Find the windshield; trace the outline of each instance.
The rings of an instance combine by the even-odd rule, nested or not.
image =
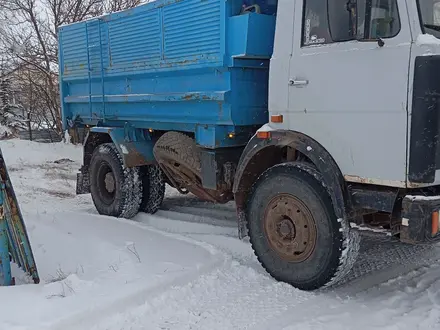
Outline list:
[[[424,29],[425,33],[433,34],[440,39],[440,0],[418,0],[418,3],[421,16],[421,23]]]

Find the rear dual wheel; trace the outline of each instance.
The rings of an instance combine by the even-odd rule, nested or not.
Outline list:
[[[92,156],[89,169],[90,177],[90,190],[94,204],[99,214],[129,219],[133,217],[140,211],[154,214],[160,207],[164,198],[165,188],[164,179],[161,170],[156,165],[130,168],[126,168],[120,155],[116,147],[113,143],[107,143],[101,145],[96,148]]]
[[[351,232],[348,225],[336,217],[330,196],[323,184],[322,175],[311,166],[303,163],[288,163],[272,167],[262,174],[253,187],[248,204],[248,227],[251,244],[257,257],[268,273],[276,279],[290,284],[302,290],[313,290],[335,284],[343,278],[351,269],[358,253],[359,247],[359,235],[355,232]]]

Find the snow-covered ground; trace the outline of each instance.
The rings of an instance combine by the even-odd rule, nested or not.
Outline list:
[[[75,174],[81,163],[81,148],[62,144],[40,144],[17,140],[0,142],[28,229],[41,280],[39,285],[27,284],[19,271],[15,274],[20,285],[0,288],[0,330],[31,329],[127,330],[150,329],[201,329],[205,330],[228,329],[338,330],[349,329],[440,329],[440,252],[438,247],[413,247],[397,244],[381,233],[362,232],[363,238],[361,256],[347,281],[339,287],[311,293],[303,292],[275,281],[266,274],[255,258],[248,243],[238,239],[233,204],[221,205],[207,204],[189,196],[181,196],[169,188],[163,209],[154,216],[140,214],[131,221],[98,216],[89,196],[75,196]]]

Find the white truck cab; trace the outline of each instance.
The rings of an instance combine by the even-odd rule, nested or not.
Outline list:
[[[440,0],[279,0],[274,50],[270,65],[269,94],[269,123],[261,128],[247,146],[238,166],[234,189],[239,218],[241,237],[248,235],[254,250],[265,269],[275,278],[305,290],[310,290],[334,284],[350,271],[359,250],[360,240],[352,225],[387,229],[395,239],[412,244],[424,244],[440,242]]]
[[[424,56],[440,54],[440,23],[440,1],[384,0],[360,1],[335,0],[330,2],[319,0],[294,1],[280,0],[274,53],[271,64],[270,78],[269,109],[271,114],[283,114],[283,123],[270,123],[272,128],[299,131],[315,139],[332,155],[347,181],[397,187],[417,187],[440,184],[440,162],[436,166],[435,179],[423,180],[418,173],[411,173],[415,166],[412,162],[426,161],[418,157],[411,159],[411,142],[429,144],[426,140],[414,141],[414,136],[423,132],[411,134],[411,128],[418,130],[412,123],[414,92],[415,65],[417,60],[422,61]],[[440,72],[430,72],[435,76]]]

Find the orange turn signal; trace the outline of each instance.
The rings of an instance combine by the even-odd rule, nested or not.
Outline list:
[[[283,115],[272,115],[271,118],[271,122],[276,123],[283,123]]]
[[[436,211],[432,213],[432,236],[436,236],[438,234],[439,230],[439,224],[440,226],[439,219],[439,211]]]
[[[271,136],[270,132],[264,131],[258,131],[257,133],[257,137],[261,139],[269,139]]]

